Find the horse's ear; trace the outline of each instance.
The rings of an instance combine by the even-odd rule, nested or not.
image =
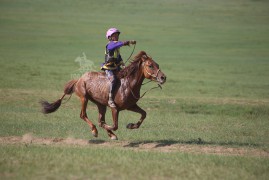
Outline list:
[[[148,59],[148,56],[146,54],[142,56],[142,61],[144,61]]]

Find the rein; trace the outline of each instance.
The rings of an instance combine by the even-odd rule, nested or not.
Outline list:
[[[127,61],[128,62],[133,54],[136,46],[136,45],[135,43],[132,51],[130,55],[124,63],[125,65]]]
[[[158,88],[162,89],[161,85],[159,83],[158,86],[154,87],[151,88],[145,91],[142,95],[143,96],[138,97],[137,98],[132,90],[132,88],[130,88],[130,83],[128,78],[127,77],[127,81],[131,92],[134,98],[138,100],[143,98],[145,95],[145,94],[154,89]],[[141,85],[144,85],[148,83],[153,81],[150,81],[144,84]]]

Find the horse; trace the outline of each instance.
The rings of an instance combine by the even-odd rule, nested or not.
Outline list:
[[[129,65],[117,73],[117,82],[114,94],[114,101],[117,108],[111,108],[113,120],[113,126],[106,124],[105,116],[108,105],[109,83],[110,83],[104,72],[87,72],[78,79],[76,80],[71,80],[64,86],[64,93],[62,97],[53,103],[50,103],[46,101],[40,101],[42,108],[42,112],[46,114],[54,112],[60,107],[63,99],[67,94],[71,96],[74,91],[80,99],[81,103],[81,107],[80,118],[84,120],[89,126],[94,137],[98,137],[98,131],[96,127],[88,117],[86,111],[88,100],[97,105],[99,114],[98,121],[99,126],[106,130],[109,137],[113,140],[118,140],[117,136],[111,131],[116,131],[118,128],[118,120],[119,112],[123,110],[129,110],[140,114],[141,116],[140,120],[136,123],[129,123],[125,128],[132,129],[138,129],[146,117],[147,112],[137,105],[138,100],[141,98],[140,94],[140,90],[144,79],[148,79],[156,82],[160,85],[166,83],[166,76],[160,69],[158,64],[144,51],[140,51],[133,59]]]

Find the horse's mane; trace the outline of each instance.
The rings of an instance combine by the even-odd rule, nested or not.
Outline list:
[[[142,51],[141,51],[132,59],[131,63],[128,66],[117,73],[117,77],[120,79],[121,78],[128,77],[134,74],[139,68],[142,61],[142,56],[146,55],[147,56],[146,52]]]

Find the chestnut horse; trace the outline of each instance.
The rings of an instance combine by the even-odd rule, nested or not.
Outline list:
[[[68,82],[65,86],[64,91],[64,95],[60,99],[53,103],[49,103],[46,101],[41,101],[42,109],[45,114],[54,112],[59,108],[63,99],[65,95],[71,95],[74,91],[80,99],[81,103],[81,110],[80,117],[90,126],[93,136],[98,137],[98,131],[95,125],[88,119],[86,111],[88,100],[89,100],[96,104],[98,108],[99,114],[99,118],[98,123],[100,127],[104,128],[107,132],[110,138],[116,140],[117,136],[111,131],[116,131],[118,128],[118,116],[120,111],[126,109],[135,112],[140,113],[141,117],[139,121],[135,124],[131,123],[127,125],[127,129],[135,129],[139,128],[143,121],[146,117],[146,112],[136,104],[140,97],[140,91],[144,78],[149,79],[157,82],[161,84],[165,83],[166,77],[163,72],[159,69],[159,65],[149,56],[143,50],[135,56],[133,61],[127,67],[117,73],[118,78],[117,85],[115,90],[114,101],[116,105],[116,108],[111,108],[112,112],[113,122],[113,126],[107,125],[105,121],[105,115],[107,108],[108,104],[109,86],[109,81],[106,76],[104,72],[88,72],[83,75],[77,80],[72,80]]]

